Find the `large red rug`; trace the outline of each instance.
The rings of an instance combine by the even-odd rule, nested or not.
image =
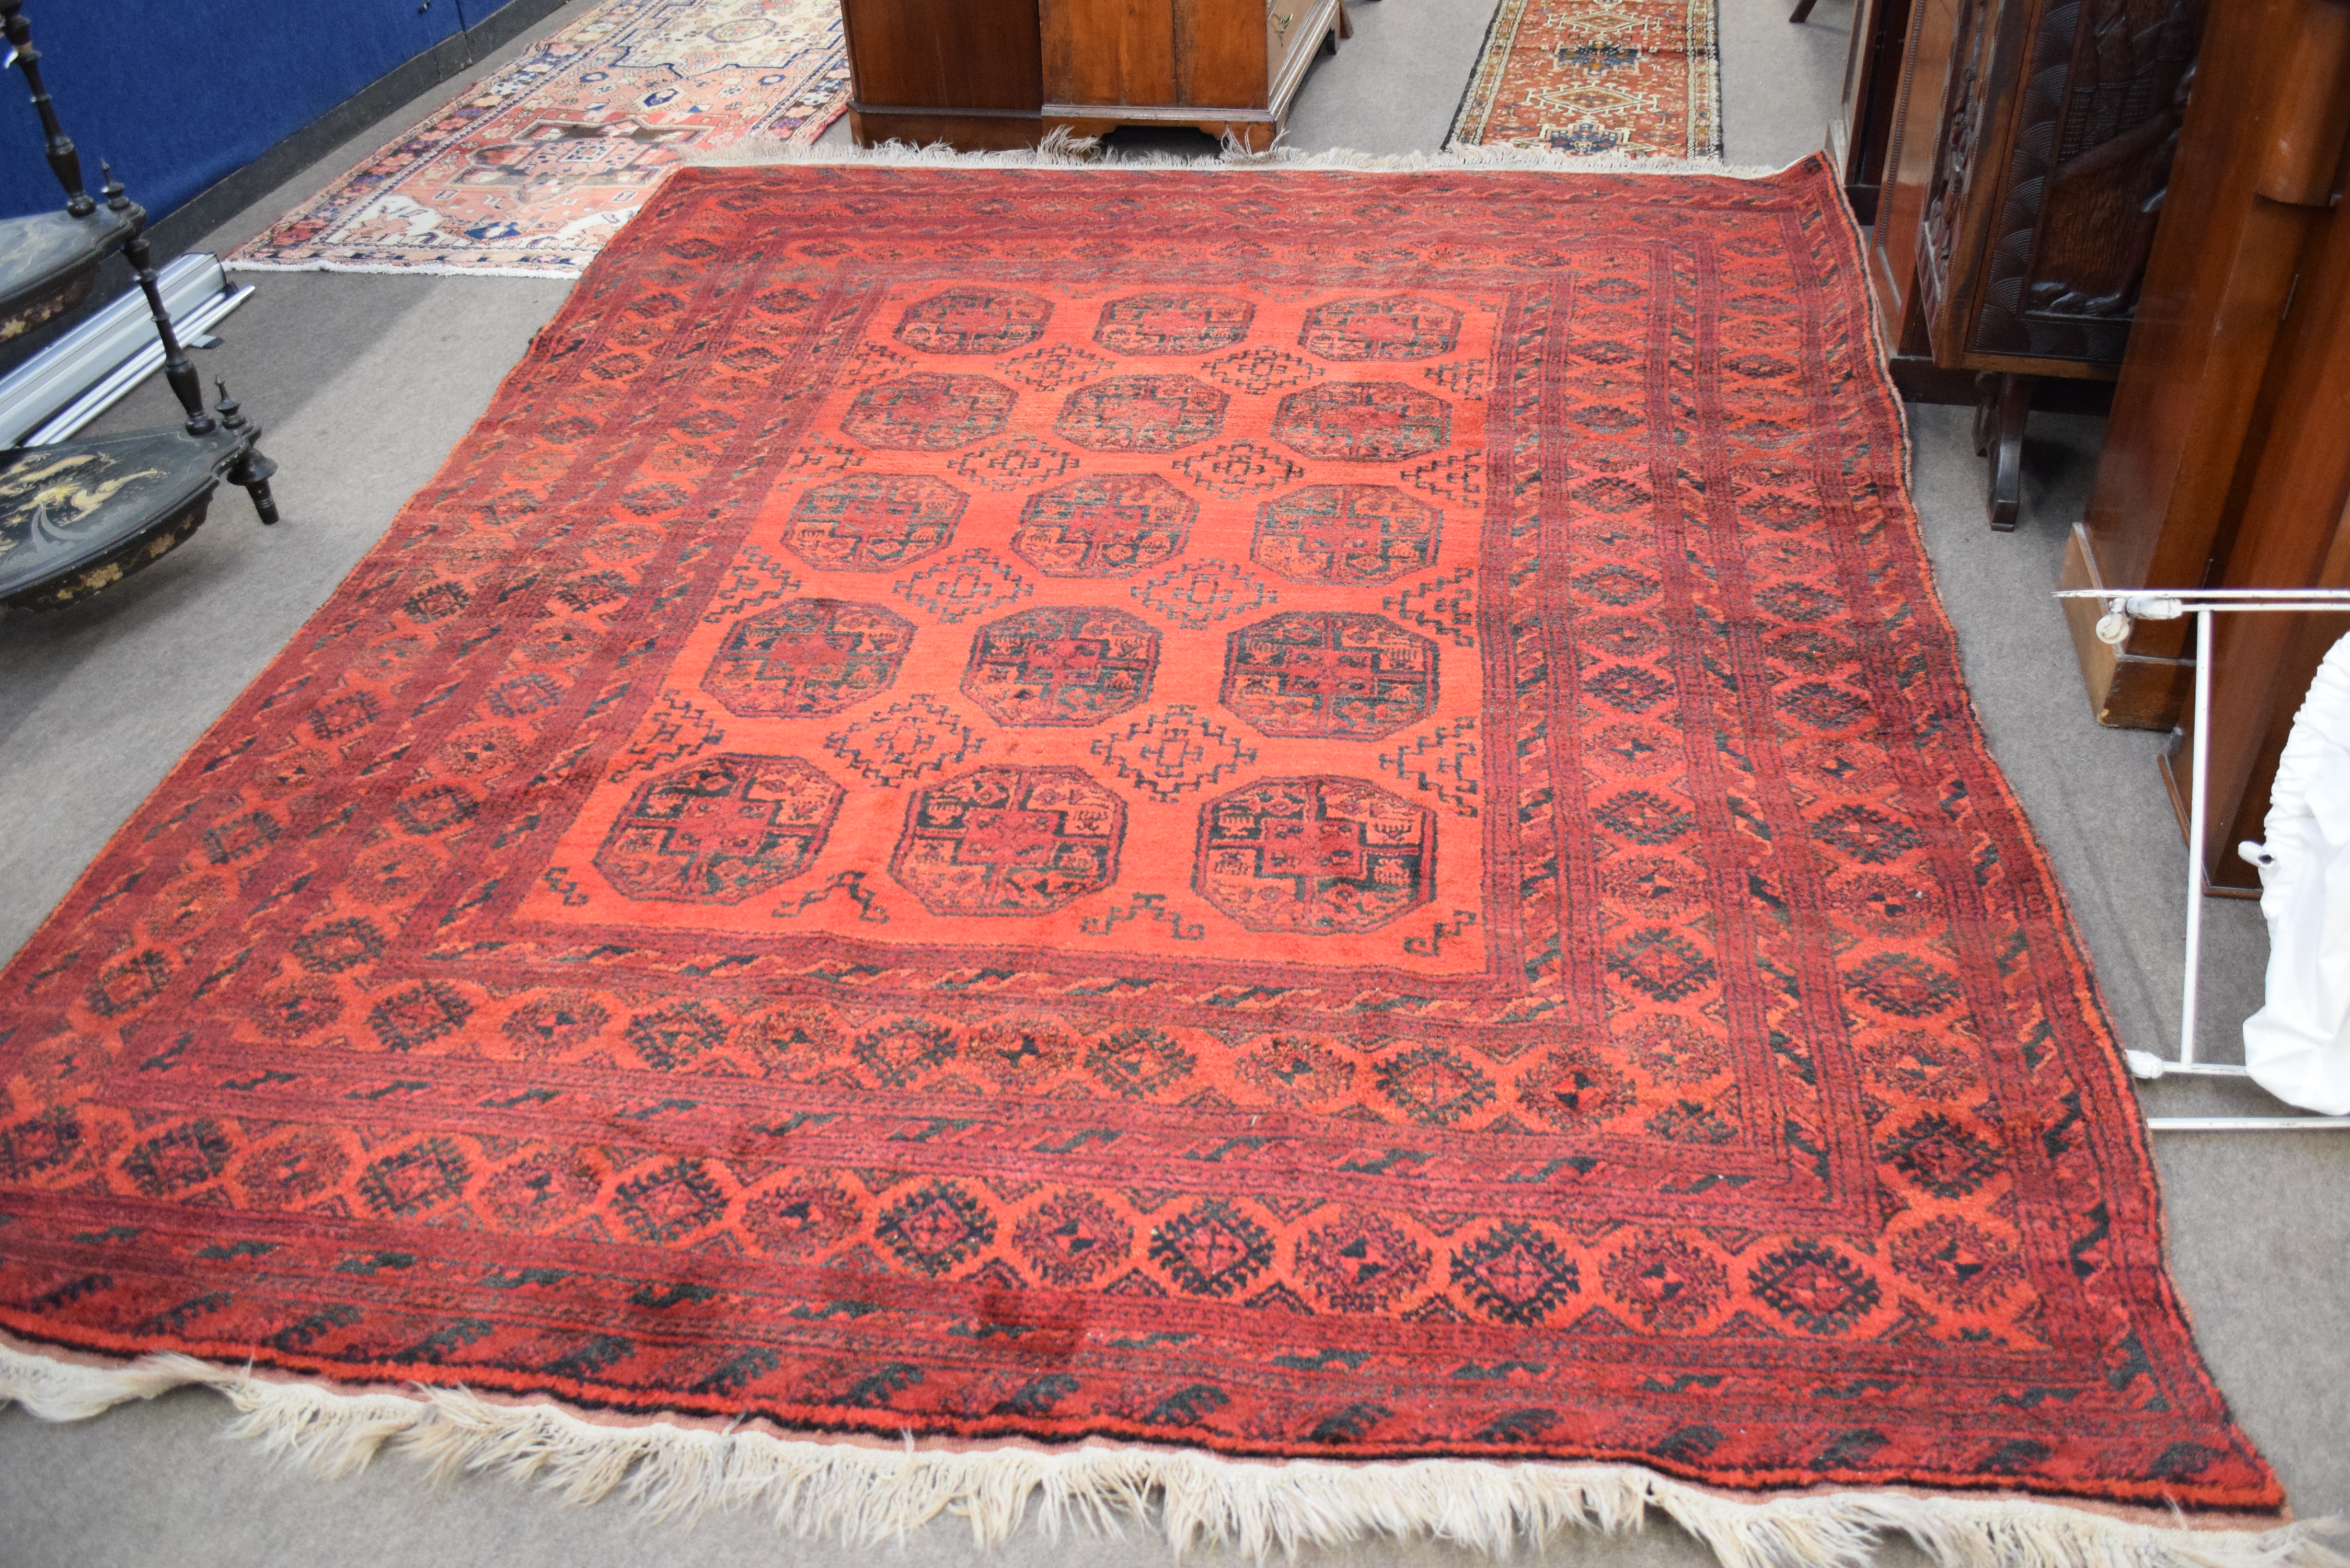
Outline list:
[[[1900,1485],[2268,1511],[2282,1495],[2205,1375],[2163,1267],[2157,1197],[2139,1120],[2055,883],[1975,725],[1904,492],[1901,419],[1874,353],[1856,241],[1817,160],[1768,181],[1550,174],[816,168],[680,173],[594,266],[469,440],[343,589],[172,775],[4,977],[0,1324],[20,1343],[119,1357],[163,1349],[337,1381],[549,1396],[580,1410],[752,1418],[802,1435],[1129,1441],[1234,1456],[1610,1459],[1732,1490]]]

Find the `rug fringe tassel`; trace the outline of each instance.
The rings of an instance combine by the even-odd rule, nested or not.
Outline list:
[[[1305,155],[1279,143],[1267,151],[1252,152],[1228,134],[1219,158],[1190,157],[1170,152],[1105,155],[1097,138],[1074,137],[1057,127],[1035,149],[964,153],[943,142],[920,146],[892,141],[871,148],[822,148],[754,136],[728,149],[686,160],[691,167],[866,167],[1100,169],[1122,172],[1343,171],[1404,174],[1456,171],[1525,171],[1724,177],[1758,180],[1783,171],[1777,167],[1726,164],[1718,160],[1644,158],[1616,154],[1573,156],[1505,144],[1452,147],[1441,151],[1376,155],[1340,150]],[[233,271],[297,271],[394,275],[576,279],[583,269],[579,265],[470,266],[460,264],[254,260],[233,256],[224,264]]]
[[[1765,178],[1782,171],[1778,167],[1731,165],[1715,159],[1663,159],[1613,154],[1578,156],[1505,144],[1450,147],[1444,151],[1371,155],[1343,149],[1308,154],[1278,143],[1266,152],[1250,152],[1228,134],[1219,158],[1191,157],[1171,152],[1106,155],[1097,139],[1073,137],[1057,127],[1035,149],[964,153],[943,142],[920,146],[893,141],[869,148],[796,146],[764,137],[751,138],[728,149],[688,161],[690,166],[758,167],[851,166],[1010,168],[1099,168],[1119,171],[1183,171],[1200,173],[1272,171],[1334,171],[1393,173],[1497,171]]]
[[[1653,1509],[1711,1549],[1725,1568],[1862,1568],[1884,1535],[1905,1532],[1941,1568],[2345,1568],[2345,1559],[2314,1538],[2330,1521],[2247,1532],[2155,1527],[2040,1501],[1862,1491],[1746,1501],[1695,1489],[1636,1467],[1444,1460],[1343,1463],[1231,1460],[1194,1451],[1101,1447],[953,1452],[782,1439],[761,1433],[591,1423],[547,1405],[497,1405],[463,1390],[346,1394],[164,1354],[114,1369],[68,1364],[0,1345],[0,1397],[47,1420],[77,1420],[187,1386],[212,1386],[238,1409],[228,1430],[319,1475],[348,1476],[389,1445],[422,1463],[436,1480],[464,1472],[497,1474],[582,1504],[621,1496],[655,1519],[689,1519],[715,1508],[765,1510],[781,1528],[870,1544],[900,1539],[941,1515],[962,1516],[982,1547],[1005,1542],[1026,1524],[1056,1540],[1066,1530],[1120,1534],[1123,1522],[1154,1521],[1174,1549],[1228,1545],[1255,1560],[1375,1536],[1438,1539],[1499,1557],[1571,1531],[1637,1532]]]

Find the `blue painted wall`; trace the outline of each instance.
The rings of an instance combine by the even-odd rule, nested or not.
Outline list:
[[[82,153],[88,187],[97,192],[100,157],[109,160],[132,197],[158,219],[432,45],[493,14],[504,0],[27,0],[25,13],[64,128]],[[0,74],[0,217],[60,207],[64,198],[43,157],[38,123],[20,71]]]

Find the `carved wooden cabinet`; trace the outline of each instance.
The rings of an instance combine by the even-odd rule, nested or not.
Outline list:
[[[1981,373],[1977,442],[1991,458],[1991,525],[2015,525],[2023,420],[2037,377],[2113,379],[2123,358],[2190,83],[2202,18],[2201,0],[1914,0],[1871,248],[1872,274],[1900,354],[1942,369]]]
[[[1263,151],[1282,130],[1317,47],[1351,35],[1341,0],[843,0],[844,27],[852,74],[851,133],[861,146],[892,139],[981,150],[1032,145],[1055,128],[1091,136],[1124,124],[1192,127]]]

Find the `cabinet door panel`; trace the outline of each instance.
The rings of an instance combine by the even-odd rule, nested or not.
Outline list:
[[[1940,117],[1961,0],[1915,0],[1908,40],[1903,57],[1901,88],[1893,116],[1893,131],[1869,252],[1884,310],[1885,328],[1899,352],[1913,353],[1921,347],[1913,329],[1918,237],[1939,149]]]
[[[844,0],[843,10],[857,103],[868,106],[1035,111],[1042,102],[1035,0]]]
[[[1220,108],[1252,107],[1263,103],[1267,78],[1266,55],[1259,40],[1261,26],[1268,26],[1260,11],[1264,0],[1173,0],[1180,67],[1177,103]],[[1298,5],[1302,0],[1276,0],[1279,5]]]
[[[1042,0],[1043,73],[1046,102],[1107,106],[1161,105],[1175,101],[1178,78],[1176,0]]]

